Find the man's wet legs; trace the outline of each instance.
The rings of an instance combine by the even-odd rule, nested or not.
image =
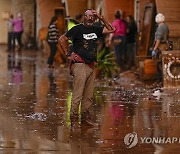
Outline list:
[[[80,102],[82,102],[81,104],[82,106],[81,111],[82,115],[88,111],[89,107],[92,105],[93,99],[94,82],[95,76],[95,71],[86,64],[82,63],[76,63],[72,65],[72,70],[74,77],[73,85],[74,87],[72,99],[71,112],[71,119],[75,119],[72,117],[76,117],[78,115]]]
[[[93,111],[94,109],[93,104],[94,106],[93,102],[93,98],[94,86],[95,74],[95,70],[90,74],[89,75],[89,76],[86,82],[86,86],[84,91],[81,109],[81,119],[82,123],[85,123],[91,125],[95,125],[93,117]]]

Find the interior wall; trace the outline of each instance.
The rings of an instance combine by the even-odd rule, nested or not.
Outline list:
[[[180,1],[175,0],[167,1],[160,0],[156,0],[157,12],[158,12],[162,13],[165,17],[165,20],[167,24],[169,27],[170,32],[169,35],[170,38],[168,38],[174,42],[174,50],[179,50],[180,48],[180,25],[179,27],[180,23]]]
[[[62,7],[62,5],[61,0],[36,0],[37,5],[38,7],[40,22],[41,27],[48,27],[51,17],[54,16],[54,12],[55,8]]]
[[[7,43],[7,20],[4,19],[4,18],[7,14],[7,13],[11,12],[11,0],[0,0],[0,43],[3,44]]]
[[[70,16],[74,18],[75,16],[76,15],[80,13],[83,14],[85,10],[86,10],[88,5],[87,0],[67,0],[68,6],[68,11]]]
[[[113,2],[109,0],[104,0],[104,3],[106,11],[104,12],[106,12],[106,16],[111,23],[114,20],[114,16],[115,10],[119,10],[118,9],[122,10],[124,16],[131,15],[135,16],[134,15],[134,0],[127,0],[129,1],[119,0],[113,1]]]

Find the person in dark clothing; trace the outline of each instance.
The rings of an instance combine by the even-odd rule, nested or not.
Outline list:
[[[57,17],[55,16],[54,15],[51,19],[48,29],[48,34],[47,39],[50,49],[50,54],[48,58],[48,62],[47,60],[48,66],[49,68],[53,68],[54,57],[55,57],[57,49],[57,45],[59,36],[59,31],[56,25],[57,21]]]
[[[14,33],[13,18],[14,18],[13,15],[10,15],[10,17],[7,22],[8,37],[8,47],[7,51],[11,51],[9,50],[14,49],[14,41],[13,43],[14,39]]]
[[[135,48],[136,38],[137,30],[137,26],[133,17],[133,16],[130,15],[126,17],[127,28],[126,39],[126,52],[127,66],[129,70],[132,66],[134,66],[135,62]]]
[[[66,33],[60,37],[59,41],[62,48],[66,55],[68,52],[68,39],[72,40],[74,52],[68,57],[70,60],[72,64],[71,71],[72,76],[73,74],[73,91],[71,107],[71,116],[70,114],[71,122],[77,123],[79,117],[78,112],[79,114],[79,106],[81,103],[81,121],[92,126],[95,124],[92,121],[92,113],[89,112],[92,106],[93,102],[93,95],[95,75],[95,65],[97,53],[97,39],[98,37],[102,37],[102,35],[106,33],[110,33],[115,31],[115,28],[102,16],[94,10],[90,9],[84,12],[84,22],[81,24],[77,25],[72,28]],[[95,26],[93,25],[96,19],[97,18],[103,22],[104,26],[105,27],[101,27]]]

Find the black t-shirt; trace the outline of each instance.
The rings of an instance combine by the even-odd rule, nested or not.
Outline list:
[[[70,29],[65,35],[67,37],[71,40],[72,40],[73,44],[73,48],[74,52],[78,54],[85,62],[85,63],[89,64],[95,61],[96,61],[97,51],[97,38],[103,36],[102,31],[103,31],[103,27],[98,27],[94,26],[88,27],[82,24],[79,24]]]

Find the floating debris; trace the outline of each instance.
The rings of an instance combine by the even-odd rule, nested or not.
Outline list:
[[[161,93],[160,90],[156,90],[155,92],[154,90],[153,96],[155,96],[158,101],[161,97]]]
[[[44,121],[46,121],[47,117],[47,115],[43,113],[34,113],[25,117],[35,120]]]

